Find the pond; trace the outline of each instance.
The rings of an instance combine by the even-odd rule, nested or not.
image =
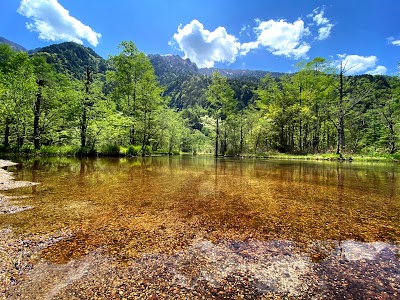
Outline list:
[[[295,161],[247,159],[216,159],[204,156],[173,157],[73,159],[63,158],[18,161],[19,165],[9,168],[18,180],[40,182],[37,186],[9,191],[7,195],[28,196],[15,202],[33,208],[13,214],[0,214],[0,229],[9,239],[19,241],[25,251],[33,253],[22,269],[25,277],[13,286],[5,288],[9,298],[27,297],[67,299],[75,298],[178,299],[195,298],[238,299],[242,297],[249,299],[289,297],[306,299],[314,297],[380,298],[393,299],[400,297],[400,271],[399,252],[400,230],[400,164],[345,163],[321,161]]]

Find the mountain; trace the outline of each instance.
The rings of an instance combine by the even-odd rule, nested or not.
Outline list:
[[[204,107],[207,106],[207,101],[206,92],[208,87],[211,82],[211,74],[214,72],[220,72],[221,75],[228,77],[228,81],[235,93],[235,97],[240,101],[240,107],[245,107],[252,101],[253,95],[253,91],[256,87],[256,85],[261,78],[268,74],[278,77],[284,74],[279,73],[274,73],[263,71],[218,69],[216,68],[206,69],[199,69],[195,63],[176,55],[170,55],[162,56],[157,54],[148,56],[155,70],[155,73],[159,79],[160,83],[165,87],[164,95],[169,97],[171,106],[179,109],[183,109],[199,105]]]
[[[177,55],[169,55],[149,54],[148,57],[153,66],[155,70],[156,77],[162,77],[166,73],[173,73],[178,76],[198,73],[198,69],[196,64],[190,61],[190,59],[184,59]]]
[[[212,68],[203,68],[199,69],[200,74],[208,76],[210,76],[215,72],[219,72],[221,75],[231,79],[245,79],[251,81],[257,81],[262,78],[266,76],[268,74],[274,77],[278,78],[285,74],[282,73],[265,71],[257,70],[250,70],[234,69]]]
[[[243,79],[249,81],[258,82],[259,79],[265,77],[268,73],[274,77],[281,77],[283,73],[254,70],[225,69],[217,68],[198,68],[196,64],[188,59],[184,59],[177,55],[166,55],[150,54],[148,56],[155,70],[155,73],[160,80],[161,84],[163,84],[171,82],[171,75],[175,78],[185,76],[197,74],[199,75],[210,76],[214,72],[218,72],[222,75],[230,79]]]
[[[36,49],[28,52],[32,55],[41,55],[45,57],[48,63],[54,65],[57,71],[62,72],[68,71],[76,78],[82,78],[88,66],[94,73],[105,73],[106,69],[106,61],[92,49],[73,42],[63,42],[65,43],[55,44],[45,47]]]
[[[10,47],[16,51],[20,51],[27,52],[28,50],[22,46],[18,44],[8,40],[6,38],[2,37],[0,37],[0,44],[6,44],[10,46]]]

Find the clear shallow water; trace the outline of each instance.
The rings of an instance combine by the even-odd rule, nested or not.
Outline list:
[[[354,239],[360,241],[400,241],[400,166],[391,164],[370,164],[258,160],[234,160],[226,159],[216,160],[210,157],[156,157],[141,159],[54,159],[35,161],[22,161],[13,170],[18,180],[35,181],[41,184],[32,190],[24,189],[12,192],[12,194],[29,194],[34,197],[23,201],[36,208],[17,215],[1,216],[1,224],[8,224],[24,232],[38,232],[67,227],[91,227],[94,231],[98,226],[115,225],[129,229],[136,218],[151,218],[145,223],[165,223],[169,221],[156,218],[170,217],[187,224],[196,219],[213,231],[219,231],[223,237],[225,229],[262,235],[265,239],[278,238],[299,241],[333,239],[337,240]]]
[[[20,213],[0,216],[0,228],[11,228],[16,235],[47,234],[54,232],[68,232],[68,237],[41,250],[41,258],[56,264],[64,264],[89,257],[98,250],[121,266],[134,266],[140,274],[151,270],[175,285],[194,290],[205,281],[214,288],[225,284],[226,278],[249,276],[253,283],[251,291],[257,294],[270,292],[301,297],[324,293],[327,297],[348,296],[396,296],[400,291],[399,241],[400,233],[400,166],[395,164],[371,164],[301,161],[215,159],[211,157],[154,157],[142,159],[70,159],[64,158],[20,161],[18,166],[9,169],[14,172],[16,179],[39,182],[39,186],[11,191],[11,195],[30,195],[18,202],[35,208]],[[160,275],[160,269],[169,271]]]

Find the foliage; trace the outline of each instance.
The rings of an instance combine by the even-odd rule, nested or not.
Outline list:
[[[101,152],[100,150],[101,155],[110,156],[120,156],[120,152],[121,152],[120,146],[115,144],[110,144],[112,145],[106,145],[102,147]]]
[[[8,45],[0,45],[0,119],[1,151],[12,151],[29,155],[149,155],[153,154],[206,153],[231,156],[244,155],[315,155],[322,158],[333,159],[362,156],[370,159],[383,158],[391,160],[398,159],[400,120],[400,79],[396,76],[381,76],[377,75],[345,76],[345,61],[339,69],[323,58],[299,63],[297,73],[282,75],[265,73],[253,72],[234,72],[230,75],[224,70],[207,75],[212,70],[199,70],[194,63],[176,56],[145,55],[131,42],[121,42],[121,52],[105,61],[92,50],[73,43],[64,43],[44,48],[34,53],[14,52]]]
[[[34,55],[44,57],[48,63],[54,66],[58,72],[63,73],[68,71],[74,78],[79,79],[83,78],[87,66],[96,73],[104,73],[106,69],[106,63],[104,59],[97,54],[90,48],[71,42],[63,42],[65,43],[55,44],[34,50]]]
[[[126,153],[126,155],[131,156],[136,156],[140,153],[141,147],[142,146],[138,146],[130,145],[127,150]]]

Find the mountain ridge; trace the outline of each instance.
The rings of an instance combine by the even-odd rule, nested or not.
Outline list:
[[[28,50],[26,48],[19,44],[11,41],[3,37],[0,37],[0,44],[6,44],[10,46],[10,47],[16,51],[19,51],[28,52]]]
[[[30,50],[1,36],[0,43],[9,44],[14,50],[28,52],[30,55],[37,54],[45,55],[48,62],[56,67],[56,70],[62,72],[68,70],[76,77],[80,77],[83,73],[86,66],[92,67],[95,72],[105,73],[106,69],[106,60],[96,53],[92,48],[83,46],[73,42],[56,43],[51,45]],[[165,82],[168,73],[174,77],[178,77],[192,75],[196,74],[200,75],[209,76],[214,72],[218,72],[223,76],[232,79],[246,78],[246,80],[257,80],[268,74],[274,77],[281,77],[284,73],[261,70],[233,69],[225,68],[200,68],[188,58],[185,59],[178,55],[147,54],[154,68],[155,72],[161,83]]]
[[[96,73],[105,73],[107,68],[105,60],[92,49],[73,42],[62,42],[64,43],[54,44],[44,47],[35,49],[28,52],[31,55],[41,55],[45,57],[48,63],[54,65],[54,66],[58,72],[65,72],[67,69],[74,77],[79,78],[85,73],[86,67],[90,67],[91,70]]]

